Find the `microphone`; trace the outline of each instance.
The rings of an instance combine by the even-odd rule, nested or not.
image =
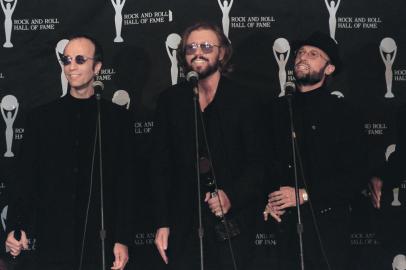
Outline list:
[[[293,93],[296,91],[296,87],[295,83],[289,81],[287,82],[286,82],[284,86],[285,90],[285,96],[288,97],[292,97]]]
[[[101,93],[104,89],[104,85],[103,82],[99,81],[94,81],[92,85],[93,89],[94,87],[95,94],[97,99],[100,99],[101,95]]]
[[[195,95],[198,95],[198,88],[197,83],[198,85],[199,76],[197,72],[195,71],[189,71],[186,76],[186,80],[190,83],[193,88],[193,93],[194,91]]]

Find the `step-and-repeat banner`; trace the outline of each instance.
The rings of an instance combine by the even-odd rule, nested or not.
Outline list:
[[[313,31],[320,30],[330,34],[340,46],[345,66],[343,72],[337,76],[331,86],[333,94],[346,99],[360,108],[368,141],[369,163],[372,170],[383,165],[396,148],[393,119],[398,106],[406,102],[406,2],[402,0],[381,1],[375,0],[273,0],[209,0],[201,1],[179,0],[85,0],[56,1],[52,0],[1,0],[0,20],[0,208],[1,226],[4,231],[7,225],[7,185],[15,172],[16,162],[24,135],[24,117],[28,110],[66,95],[69,87],[58,58],[67,43],[66,37],[75,33],[88,33],[100,41],[105,51],[105,63],[97,79],[105,83],[103,97],[130,110],[134,117],[134,136],[137,161],[135,166],[136,182],[134,190],[134,233],[132,267],[139,269],[162,269],[162,264],[153,244],[154,233],[151,211],[145,203],[150,201],[151,189],[145,169],[149,151],[149,136],[154,124],[152,118],[157,97],[165,88],[182,80],[184,74],[177,64],[176,51],[182,31],[188,26],[199,20],[210,20],[221,26],[234,47],[234,78],[265,99],[283,97],[285,82],[294,80],[292,62],[294,55],[291,45],[292,40],[305,38]],[[374,210],[370,205],[366,189],[361,191],[352,206],[353,220],[352,234],[348,236],[351,242],[354,269],[406,269],[406,252],[391,245],[391,239],[379,238],[381,228],[390,231],[400,222],[406,223],[406,178],[404,183],[388,192],[389,202],[381,211]],[[262,222],[259,212],[257,234],[253,240],[258,248],[252,269],[269,269],[274,263],[276,242],[271,225]],[[399,230],[394,233],[401,237],[406,231]],[[36,249],[33,240],[30,249]]]

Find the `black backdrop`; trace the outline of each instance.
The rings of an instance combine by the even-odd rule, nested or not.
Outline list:
[[[21,143],[24,137],[24,115],[29,109],[58,98],[67,91],[65,79],[61,79],[61,68],[58,62],[56,51],[62,51],[67,36],[77,32],[90,34],[101,42],[105,50],[105,60],[102,72],[98,77],[106,86],[104,97],[129,108],[134,114],[134,138],[136,145],[137,163],[133,166],[137,176],[134,191],[134,201],[136,208],[134,215],[134,240],[132,262],[137,269],[159,269],[161,265],[153,244],[154,231],[151,225],[150,202],[150,188],[145,163],[149,153],[149,134],[153,126],[152,116],[157,96],[164,89],[183,76],[173,60],[176,44],[182,31],[196,20],[208,20],[216,22],[226,30],[234,48],[234,78],[247,85],[265,100],[281,95],[280,84],[287,80],[292,80],[292,52],[289,44],[292,40],[304,38],[317,29],[333,35],[341,47],[346,70],[337,76],[331,87],[335,94],[358,106],[364,120],[369,148],[369,163],[372,171],[386,162],[386,157],[395,147],[393,115],[399,105],[406,102],[406,51],[405,18],[406,2],[402,0],[381,1],[375,0],[340,1],[320,0],[249,0],[236,0],[228,2],[217,0],[194,1],[178,0],[125,0],[72,0],[68,1],[54,0],[0,0],[3,4],[0,19],[4,19],[0,25],[0,93],[2,116],[0,120],[0,204],[2,225],[4,230],[7,208],[7,185],[13,174]],[[364,189],[353,203],[353,231],[349,238],[352,244],[354,269],[391,269],[392,259],[398,254],[406,254],[404,250],[390,250],[378,240],[376,233],[380,214],[371,208]],[[257,235],[254,240],[257,246],[257,258],[251,269],[269,269],[273,263],[275,242],[271,226],[264,224],[259,213]],[[404,196],[406,185],[402,185],[390,195],[395,205],[387,205],[386,210],[391,213],[386,223],[388,231],[391,223],[402,219],[406,222],[404,207],[406,203]],[[124,41],[119,42],[120,35]],[[386,255],[390,260],[384,261]]]

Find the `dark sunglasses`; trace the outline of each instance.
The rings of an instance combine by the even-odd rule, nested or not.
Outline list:
[[[207,42],[206,42],[199,44],[195,43],[187,44],[185,46],[185,53],[189,55],[192,54],[196,53],[196,52],[199,47],[201,49],[203,53],[208,54],[212,52],[214,47],[220,47],[219,45],[215,45]]]
[[[84,64],[87,60],[94,60],[94,58],[89,57],[81,55],[76,55],[74,58],[69,56],[66,56],[60,53],[59,52],[60,60],[60,61],[64,66],[69,65],[72,63],[73,58],[74,60],[75,62],[80,65]]]

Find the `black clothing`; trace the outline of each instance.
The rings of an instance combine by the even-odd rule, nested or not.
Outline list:
[[[346,269],[347,255],[349,247],[349,201],[365,180],[365,150],[362,146],[363,128],[361,121],[357,121],[358,116],[356,112],[341,99],[331,95],[325,87],[305,93],[296,92],[293,97],[293,110],[295,131],[303,164],[303,169],[306,185],[304,183],[300,168],[298,168],[299,188],[305,188],[312,202],[326,252],[333,270]],[[291,142],[290,119],[286,98],[276,100],[272,107],[271,120],[272,145],[271,152],[273,158],[269,191],[273,192],[283,186],[289,186],[294,187],[294,175]],[[282,217],[282,222],[279,226],[278,245],[280,245],[280,261],[281,269],[298,269],[299,261],[291,260],[298,257],[298,238],[296,230],[296,212],[295,208],[290,208]],[[314,228],[314,224],[308,203],[304,203],[301,207],[304,226],[305,267],[309,269],[326,269]]]
[[[391,188],[398,186],[400,182],[406,179],[406,125],[405,126],[406,118],[406,105],[401,106],[396,115],[395,123],[396,127],[395,137],[396,143],[396,150],[390,156],[388,160],[387,166],[382,176],[385,183],[385,187],[388,186]]]
[[[157,109],[153,133],[152,180],[155,196],[156,216],[157,228],[170,227],[169,245],[170,263],[175,268],[177,262],[188,245],[193,245],[190,241],[198,242],[198,205],[195,166],[193,95],[191,88],[186,84],[180,84],[171,87],[160,96]],[[208,141],[212,156],[219,189],[224,190],[230,200],[232,206],[228,215],[234,217],[238,220],[242,234],[236,237],[232,241],[241,241],[253,226],[255,213],[255,205],[258,192],[258,187],[263,175],[261,147],[261,136],[259,130],[257,109],[249,93],[223,76],[219,83],[215,97],[206,109],[203,115],[206,126]],[[206,203],[202,202],[205,237],[214,250],[227,249],[227,242],[216,242],[210,238],[215,238],[213,227],[219,220],[211,213]],[[202,193],[203,199],[207,187],[202,183]],[[200,147],[201,155],[206,153],[205,147]],[[244,252],[240,252],[237,257],[244,258]],[[186,267],[185,262],[180,259],[180,263]],[[211,255],[208,260],[217,260]],[[200,146],[204,145],[200,139]],[[197,253],[194,258],[199,258]]]
[[[404,231],[406,224],[405,219],[406,209],[405,205],[406,201],[406,126],[406,105],[404,105],[397,110],[395,122],[395,135],[396,149],[390,156],[380,176],[383,181],[381,203],[381,208],[379,212],[379,216],[378,231],[377,235],[384,250],[383,258],[386,265],[390,265],[397,254],[406,254],[406,249],[405,245],[406,239],[406,235]],[[397,199],[399,204],[395,204],[395,199],[394,188],[398,188]]]
[[[87,227],[84,260],[85,265],[100,266],[101,245],[99,236],[100,226],[100,198],[99,151],[95,152],[93,176],[91,181],[92,160],[96,127],[97,106],[95,97],[87,99],[76,99],[69,94],[61,99],[35,109],[29,115],[26,125],[23,146],[20,158],[20,175],[13,187],[13,198],[9,211],[9,231],[20,228],[28,233],[30,238],[36,238],[36,255],[40,266],[44,268],[54,266],[72,268],[77,268],[81,250],[86,212],[89,196],[91,200]],[[126,111],[107,101],[101,100],[101,115],[102,141],[105,220],[107,234],[106,245],[107,265],[111,265],[113,259],[112,252],[113,244],[117,242],[128,245],[131,239],[129,219],[130,211],[129,195],[131,176],[130,172],[131,152],[131,128],[130,117]]]

